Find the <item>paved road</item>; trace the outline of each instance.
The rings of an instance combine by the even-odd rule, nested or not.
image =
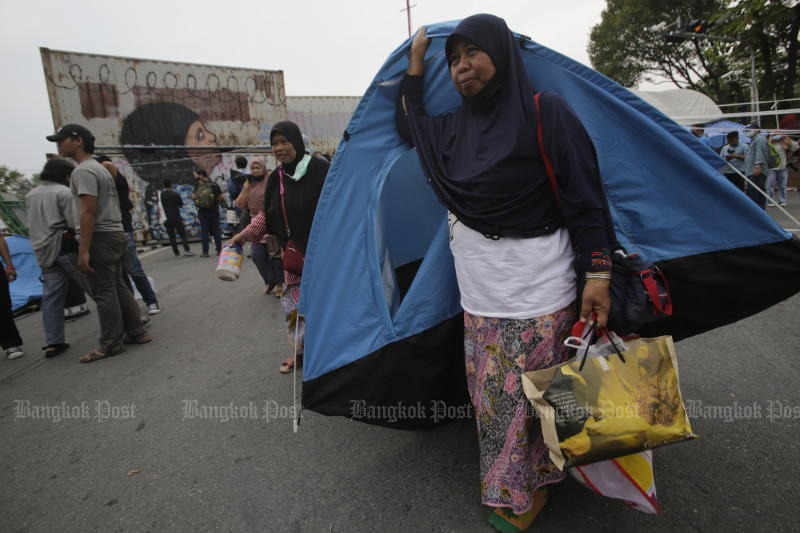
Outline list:
[[[0,360],[0,531],[281,531],[326,532],[407,531],[488,532],[487,511],[479,503],[476,436],[471,420],[424,432],[402,432],[305,412],[299,433],[293,435],[289,413],[292,402],[292,378],[275,371],[288,349],[277,299],[259,293],[256,270],[247,262],[241,280],[230,284],[214,280],[214,259],[173,258],[168,249],[143,258],[146,271],[155,278],[164,312],[154,317],[150,329],[155,341],[149,345],[133,347],[120,356],[89,365],[77,364],[79,355],[93,346],[98,333],[96,312],[66,327],[71,351],[47,361],[34,350],[43,343],[39,312],[18,320],[29,354],[16,361]],[[656,450],[656,479],[663,516],[649,516],[596,496],[570,480],[554,489],[549,509],[539,518],[537,531],[726,531],[797,531],[800,472],[798,434],[800,426],[800,333],[796,327],[800,309],[799,296],[739,323],[677,344],[684,396],[690,406],[729,409],[734,419],[706,416],[692,419],[699,440]],[[195,400],[197,407],[254,404],[260,417],[266,401],[278,419],[210,420],[184,417],[184,405]],[[31,406],[62,405],[78,409],[79,418],[58,421],[16,417],[17,400],[29,401]],[[98,401],[114,411],[97,412]],[[794,192],[791,210],[800,210]]]

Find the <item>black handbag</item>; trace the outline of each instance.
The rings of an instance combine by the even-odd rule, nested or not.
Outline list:
[[[633,334],[642,327],[660,318],[672,316],[672,304],[667,281],[663,273],[655,264],[637,254],[628,254],[617,241],[606,198],[606,226],[612,250],[612,274],[610,286],[611,306],[608,319],[608,329],[622,336]],[[557,204],[560,204],[557,180],[551,162],[544,149],[543,132],[539,102],[540,92],[534,95],[537,114],[537,136],[541,155],[548,179]],[[577,286],[577,301],[580,306],[585,280],[585,274],[576,260]]]
[[[608,320],[608,329],[622,336],[633,334],[646,325],[660,318],[672,316],[672,304],[667,281],[662,271],[653,263],[636,254],[627,254],[619,245],[612,254],[612,275],[610,287],[611,304]],[[581,301],[585,278],[585,273],[576,267],[578,300]]]

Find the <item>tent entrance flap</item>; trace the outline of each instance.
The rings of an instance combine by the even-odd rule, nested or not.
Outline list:
[[[446,210],[437,200],[431,188],[426,182],[415,151],[410,149],[397,158],[388,170],[378,195],[375,226],[375,237],[384,297],[391,316],[394,317],[411,285],[422,261],[446,215]]]

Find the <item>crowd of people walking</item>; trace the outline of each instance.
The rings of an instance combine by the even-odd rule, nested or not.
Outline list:
[[[153,341],[145,329],[150,316],[161,312],[160,302],[138,258],[131,217],[132,208],[127,179],[108,156],[95,155],[95,138],[86,127],[70,123],[46,138],[57,144],[59,156],[47,160],[40,175],[41,183],[26,196],[27,218],[31,245],[42,273],[43,292],[41,306],[46,342],[44,357],[54,357],[70,348],[65,338],[65,308],[70,290],[94,298],[101,331],[97,347],[82,356],[80,362],[93,362],[122,352],[126,344],[145,344]],[[264,293],[277,295],[286,314],[290,349],[303,356],[303,319],[297,316],[302,263],[313,218],[329,164],[327,159],[309,154],[297,124],[284,121],[274,126],[271,137],[278,168],[268,170],[265,158],[238,156],[228,187],[233,209],[241,218],[238,230],[229,243],[251,242],[250,254],[264,284]],[[228,204],[218,185],[210,182],[205,168],[195,168],[192,196],[200,220],[202,256],[208,258],[212,239],[218,256],[223,248],[219,211]],[[14,324],[8,286],[17,276],[6,242],[0,239],[0,253],[4,266],[0,290],[3,330],[2,345],[9,360],[24,356],[23,342]],[[165,179],[158,200],[161,216],[174,256],[181,256],[176,237],[180,237],[184,256],[193,257],[182,215],[185,199],[172,188],[171,180]],[[282,259],[287,246],[301,257],[300,268],[285,269]],[[280,364],[281,372],[289,372],[296,364],[293,355]],[[134,286],[144,302],[144,313],[134,298]]]

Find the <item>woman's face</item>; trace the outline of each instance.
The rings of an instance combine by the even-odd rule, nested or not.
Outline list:
[[[297,153],[293,144],[281,133],[276,133],[271,137],[272,150],[273,154],[281,164],[288,164],[294,161],[297,157]]]
[[[477,95],[495,75],[496,69],[490,56],[475,44],[460,36],[454,38],[452,49],[448,60],[451,78],[460,94],[465,97],[469,97]]]
[[[193,147],[217,146],[217,139],[215,134],[207,129],[201,121],[197,120],[190,125],[187,131],[184,143],[186,147],[186,152],[197,166],[206,169],[209,173],[221,160],[221,154],[205,150],[192,150]]]
[[[201,121],[197,120],[190,125],[187,131],[186,137],[184,142],[185,146],[217,146],[217,140],[216,135],[207,129]]]
[[[264,176],[266,169],[264,165],[263,165],[261,161],[253,161],[250,166],[250,170],[252,175],[256,177],[260,177]]]

